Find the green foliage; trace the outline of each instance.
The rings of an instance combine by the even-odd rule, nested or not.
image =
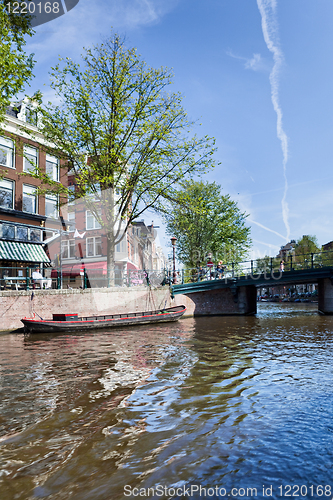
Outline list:
[[[206,264],[210,252],[215,263],[221,260],[225,263],[230,262],[239,262],[245,258],[251,243],[249,235],[250,229],[245,224],[247,215],[239,210],[236,203],[230,199],[229,195],[221,196],[221,186],[215,183],[191,180],[182,183],[182,189],[174,200],[172,207],[168,207],[162,211],[167,227],[168,235],[177,237],[177,258],[189,268],[195,267]]]
[[[34,63],[33,58],[33,54],[27,55],[23,50],[26,43],[25,36],[33,36],[33,31],[30,26],[30,16],[22,14],[19,15],[6,12],[6,2],[2,0],[0,2],[0,65],[1,69],[0,76],[0,122],[3,120],[6,109],[10,104],[12,98],[24,89],[25,85],[33,75],[32,74]],[[22,3],[21,0],[17,3]]]
[[[208,137],[200,138],[190,132],[194,123],[189,119],[181,103],[182,99],[180,94],[168,91],[173,77],[167,68],[154,69],[147,66],[134,49],[127,49],[123,41],[117,34],[99,45],[85,50],[81,65],[66,57],[51,71],[51,85],[59,100],[59,105],[42,105],[40,96],[39,114],[41,118],[44,136],[52,147],[47,148],[48,152],[62,158],[65,167],[75,173],[77,186],[75,197],[90,199],[89,208],[106,230],[110,244],[110,252],[121,239],[128,225],[141,216],[144,211],[158,207],[162,198],[172,198],[181,180],[188,175],[202,173],[213,166],[214,140]],[[37,174],[48,185],[50,180],[42,171]],[[105,217],[99,216],[101,206]]]
[[[302,238],[298,239],[296,243],[295,250],[295,255],[293,259],[295,268],[304,268],[311,267],[311,254],[315,254],[321,251],[320,250],[317,239],[315,236],[307,235],[303,235]],[[317,264],[318,258],[321,259],[320,255],[316,255],[314,259],[314,264]]]
[[[280,271],[280,265],[281,259],[274,257],[273,258],[266,255],[264,257],[256,259],[254,262],[254,268],[253,273],[255,274],[270,273],[271,271],[275,273]]]
[[[295,251],[296,255],[315,253],[320,252],[320,250],[316,236],[307,235],[303,235],[302,238],[298,239],[296,243]]]
[[[256,260],[254,264],[254,274],[260,274],[270,269],[270,257],[267,255],[264,256],[264,257],[256,259]]]
[[[332,267],[333,265],[333,251],[331,250],[327,250],[329,251],[323,251],[319,256],[318,254],[315,258],[315,266],[318,267],[318,265],[325,267]]]

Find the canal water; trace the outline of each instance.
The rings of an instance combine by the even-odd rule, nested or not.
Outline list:
[[[260,303],[256,317],[221,317],[185,319],[173,324],[145,326],[76,335],[4,335],[0,338],[0,500],[24,499],[81,500],[113,500],[129,498],[291,498],[333,498],[333,317],[317,315],[317,304],[282,304]]]

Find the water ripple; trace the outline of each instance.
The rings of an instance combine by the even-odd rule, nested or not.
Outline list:
[[[224,317],[189,319],[170,325],[160,325],[78,335],[2,336],[0,354],[0,476],[1,500],[49,498],[55,500],[104,500],[124,498],[124,486],[151,488],[161,485],[169,487],[199,484],[203,487],[255,487],[262,492],[262,485],[272,485],[274,498],[278,498],[278,486],[288,484],[330,484],[332,473],[333,428],[331,420],[333,388],[333,318],[319,316],[311,304],[266,304],[260,306],[257,317]]]

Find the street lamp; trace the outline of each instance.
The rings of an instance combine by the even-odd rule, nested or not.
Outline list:
[[[176,284],[177,280],[176,274],[175,257],[175,247],[177,239],[176,237],[171,237],[171,242],[173,249],[173,284]]]

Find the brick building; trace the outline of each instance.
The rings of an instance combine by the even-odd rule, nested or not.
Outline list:
[[[40,180],[35,178],[31,174],[38,167],[45,170],[55,181],[67,185],[67,175],[61,172],[59,159],[47,154],[44,149],[45,142],[37,127],[37,114],[32,103],[24,100],[8,108],[4,122],[0,126],[0,266],[2,274],[6,272],[14,276],[25,276],[28,267],[47,266],[51,263],[45,249],[44,240],[59,233],[61,226],[59,216],[60,201],[58,196],[50,194],[41,195],[37,193],[37,188],[40,184]],[[23,127],[33,134],[33,141]]]
[[[82,280],[79,274],[85,269],[89,281],[88,286],[95,287],[106,286],[107,264],[107,239],[106,230],[89,209],[89,203],[83,198],[68,203],[67,209],[68,227],[67,231],[62,233],[61,248],[61,253],[58,257],[59,247],[59,239],[49,246],[50,257],[57,263],[58,268],[60,264],[59,257],[61,258],[61,268],[64,279],[64,286],[75,287],[82,286]],[[156,239],[157,233],[152,225],[147,227],[143,220],[131,225],[125,234],[125,222],[121,223],[121,231],[124,235],[121,241],[116,244],[114,253],[115,263],[115,279],[117,284],[123,284],[130,275],[135,279],[136,271],[143,270],[163,270],[165,266],[165,259],[162,249],[156,249]],[[75,189],[75,180],[73,176],[69,176],[69,185]],[[102,220],[104,208],[100,208],[98,211]]]
[[[31,275],[31,270],[38,266],[44,269],[43,273],[50,277],[52,267],[58,270],[51,275],[54,279],[60,272],[64,286],[81,286],[80,272],[84,266],[89,277],[89,286],[105,286],[107,262],[107,244],[105,232],[89,209],[84,199],[70,201],[59,199],[58,195],[47,194],[43,195],[36,193],[41,181],[31,175],[37,167],[47,172],[53,180],[75,189],[75,178],[61,168],[59,159],[50,155],[45,152],[45,141],[37,126],[38,117],[33,104],[28,99],[7,108],[5,120],[1,126],[0,137],[0,279],[3,286],[3,274],[10,275],[14,277]],[[133,224],[115,248],[115,264],[116,276],[123,276],[132,271],[145,269],[154,270],[162,270],[165,266],[165,259],[162,249],[156,246],[156,231],[153,226],[146,226],[143,220]]]

